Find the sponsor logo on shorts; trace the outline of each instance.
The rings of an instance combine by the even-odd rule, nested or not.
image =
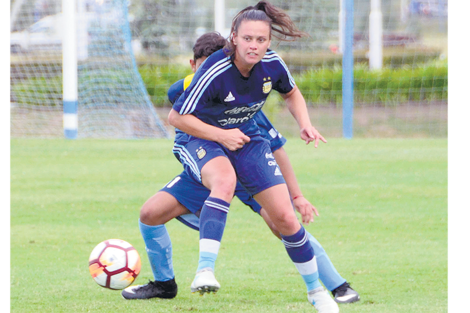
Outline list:
[[[282,174],[278,166],[277,166],[274,173],[275,176],[282,176]]]
[[[274,157],[272,153],[266,153],[265,156],[266,159],[274,159]]]

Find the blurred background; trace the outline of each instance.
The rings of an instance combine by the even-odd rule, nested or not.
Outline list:
[[[240,10],[257,2],[242,0],[76,0],[76,18],[78,85],[78,137],[115,138],[146,138],[172,136],[173,130],[165,121],[171,105],[166,96],[167,90],[173,83],[191,73],[188,60],[192,58],[192,45],[201,34],[216,30],[228,37],[232,19]],[[353,54],[354,58],[354,102],[353,125],[354,137],[447,137],[447,94],[448,90],[447,65],[447,0],[354,0]],[[63,25],[62,0],[10,0],[11,32],[10,36],[11,88],[10,100],[11,137],[63,137],[62,39],[68,34]],[[308,0],[302,1],[272,0],[271,2],[285,10],[300,29],[311,36],[294,42],[275,42],[270,46],[285,60],[308,104],[312,121],[326,138],[342,137],[342,60],[344,47],[341,26],[345,0]],[[284,136],[297,136],[297,126],[278,95],[272,95],[263,109]],[[380,66],[370,65],[371,16],[380,17],[380,23],[372,25],[372,31],[381,25],[381,45]]]

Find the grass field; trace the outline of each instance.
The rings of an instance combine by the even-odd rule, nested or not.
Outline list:
[[[174,265],[179,292],[174,300],[125,301],[118,292],[101,288],[92,280],[88,270],[88,257],[95,245],[105,239],[118,238],[131,242],[140,253],[144,265],[136,283],[146,283],[152,276],[137,222],[140,208],[145,200],[181,171],[181,166],[171,154],[172,142],[167,140],[70,140],[11,139],[11,241],[10,296],[11,312],[294,312],[315,312],[314,308],[308,304],[304,285],[281,242],[272,235],[262,221],[236,199],[232,204],[216,267],[216,276],[222,286],[218,294],[200,297],[188,290],[197,266],[198,250],[198,233],[173,220],[167,225],[173,243]],[[447,312],[447,139],[334,139],[316,149],[292,138],[286,146],[305,196],[320,210],[320,216],[306,229],[320,241],[338,270],[361,295],[361,302],[340,306],[341,312]]]

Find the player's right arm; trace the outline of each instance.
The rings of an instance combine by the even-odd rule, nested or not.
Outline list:
[[[237,128],[229,129],[224,129],[213,126],[202,121],[193,115],[191,114],[180,115],[176,110],[172,109],[169,114],[168,119],[169,124],[192,136],[207,140],[218,142],[230,150],[233,151],[237,150],[243,147],[245,143],[249,142],[251,139]]]

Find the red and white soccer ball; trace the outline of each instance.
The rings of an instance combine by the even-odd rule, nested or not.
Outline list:
[[[131,285],[140,272],[141,266],[141,260],[139,254],[133,246],[124,240],[116,239],[109,239],[98,244],[93,250],[89,259],[89,269],[92,277],[99,286],[115,290],[123,289]]]

